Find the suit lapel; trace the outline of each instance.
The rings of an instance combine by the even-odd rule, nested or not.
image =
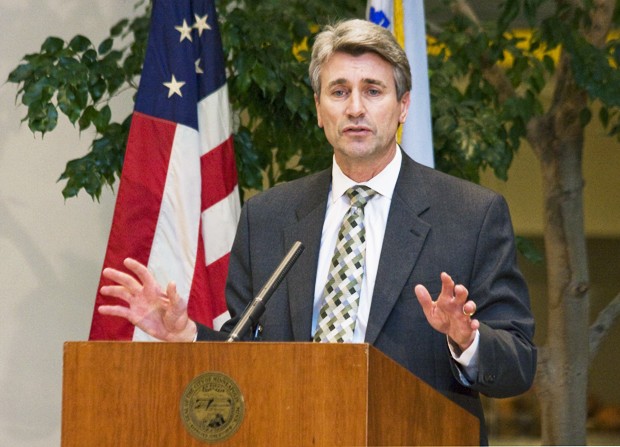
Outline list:
[[[296,241],[300,241],[304,246],[304,251],[289,273],[287,280],[288,292],[292,324],[295,341],[310,341],[316,275],[322,231],[325,215],[327,198],[331,181],[331,170],[327,169],[314,178],[309,188],[301,193],[305,195],[296,211],[297,222],[284,229],[284,240],[288,248]]]
[[[403,153],[403,163],[394,193],[386,228],[380,261],[375,286],[365,341],[371,344],[375,342],[404,287],[419,256],[431,226],[419,216],[430,207],[426,199],[430,193],[424,181],[423,169]],[[311,332],[314,292],[319,252],[328,194],[331,182],[331,170],[327,169],[314,177],[306,190],[299,192],[304,195],[299,202],[299,207],[295,210],[297,221],[284,229],[284,239],[287,249],[296,241],[302,242],[305,250],[287,276],[287,283],[292,325],[295,341],[309,341]]]
[[[420,180],[417,166],[403,153],[403,165],[395,188],[385,233],[372,301],[368,325],[365,338],[366,343],[374,344],[378,336],[401,293],[418,259],[430,228],[429,224],[420,218],[420,214],[429,208],[424,183]]]

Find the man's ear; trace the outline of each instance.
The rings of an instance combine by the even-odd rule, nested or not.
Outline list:
[[[320,102],[319,97],[315,92],[314,97],[315,105],[317,113],[317,118],[318,126],[321,128],[323,128],[323,124],[321,115]]]
[[[410,93],[408,90],[403,96],[400,101],[401,107],[401,112],[399,116],[399,122],[400,124],[404,124],[406,120],[407,117],[410,104]]]

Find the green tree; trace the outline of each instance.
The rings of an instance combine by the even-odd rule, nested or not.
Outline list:
[[[307,73],[307,45],[319,29],[314,25],[338,19],[363,16],[364,6],[359,0],[343,0],[335,3],[274,0],[247,3],[243,1],[217,0],[223,44],[227,59],[230,97],[236,125],[234,138],[240,183],[243,190],[258,189],[298,177],[325,167],[331,160],[331,150],[317,126],[308,126],[308,122],[316,122],[313,97]],[[22,63],[10,73],[8,81],[19,85],[17,97],[28,110],[25,120],[32,131],[44,134],[55,129],[60,115],[64,114],[81,132],[94,127],[95,133],[90,150],[85,156],[68,162],[59,180],[66,181],[63,191],[64,198],[75,197],[82,189],[97,200],[106,185],[112,187],[120,176],[131,115],[115,121],[112,116],[110,100],[127,90],[136,90],[146,49],[151,4],[144,0],[136,0],[136,16],[122,20],[111,28],[109,36],[97,45],[84,35],[77,35],[67,43],[56,36],[47,38],[38,52],[24,56]]]
[[[476,180],[480,169],[489,167],[500,178],[505,178],[513,156],[523,140],[527,141],[539,160],[542,174],[544,205],[544,234],[548,287],[548,338],[540,349],[535,389],[541,406],[543,445],[586,445],[586,399],[589,365],[603,337],[620,311],[620,294],[610,301],[593,325],[589,326],[589,282],[584,225],[582,158],[585,138],[584,130],[592,118],[594,106],[600,106],[599,118],[612,139],[620,136],[620,73],[617,69],[620,59],[620,42],[610,37],[610,31],[620,23],[620,7],[617,0],[506,0],[499,3],[497,19],[489,23],[481,23],[470,3],[465,0],[446,0],[442,2],[453,12],[448,22],[430,28],[437,41],[438,54],[430,59],[435,149],[440,169]],[[526,20],[532,30],[531,40],[518,37],[512,30],[516,19]],[[553,89],[551,104],[540,101],[543,88]],[[560,53],[557,62],[549,55],[553,49]]]
[[[429,59],[435,156],[438,169],[478,182],[480,171],[489,169],[505,180],[513,157],[523,141],[527,141],[540,161],[544,190],[546,264],[548,275],[549,319],[548,338],[540,350],[536,389],[542,408],[543,444],[586,444],[586,390],[589,364],[605,334],[620,311],[620,293],[589,328],[589,279],[583,223],[583,179],[581,162],[584,145],[584,130],[593,117],[593,105],[601,109],[598,118],[614,139],[620,135],[620,47],[618,39],[609,39],[610,30],[620,22],[618,0],[504,0],[497,5],[497,20],[482,24],[467,0],[437,0],[452,13],[444,22],[429,25],[435,51]],[[347,0],[338,2],[267,0],[256,2],[217,0],[223,41],[228,60],[229,88],[236,125],[235,144],[240,183],[244,189],[260,189],[313,172],[330,164],[331,151],[316,123],[316,116],[307,74],[305,43],[311,43],[317,29],[313,26],[339,18],[363,16],[364,0]],[[150,5],[143,0],[137,0],[137,14],[114,25],[108,37],[96,47],[86,36],[77,36],[68,42],[50,36],[37,53],[29,54],[8,78],[18,85],[18,97],[28,110],[25,120],[33,132],[52,132],[62,113],[81,131],[94,127],[95,135],[90,151],[82,158],[69,161],[60,179],[67,182],[62,195],[73,198],[82,189],[97,199],[105,185],[113,186],[120,175],[130,116],[114,122],[108,102],[125,89],[135,89],[145,51]],[[528,41],[510,32],[517,19],[526,20],[534,32]],[[540,102],[543,88],[553,88],[551,105]],[[558,49],[560,57],[556,61],[548,53]]]

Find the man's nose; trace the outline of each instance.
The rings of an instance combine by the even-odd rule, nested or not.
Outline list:
[[[365,108],[362,97],[361,93],[353,91],[350,95],[346,111],[349,116],[354,117],[358,117],[363,116],[365,112]]]

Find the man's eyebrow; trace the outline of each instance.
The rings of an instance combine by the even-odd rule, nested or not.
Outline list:
[[[387,86],[386,85],[383,81],[371,78],[364,78],[363,81],[366,84],[377,85],[383,87]]]
[[[343,78],[338,78],[328,83],[328,87],[331,87],[337,85],[343,85],[348,83],[347,79]]]
[[[386,85],[383,81],[377,79],[369,78],[366,78],[362,79],[363,84],[376,85],[383,87],[387,86]],[[345,78],[338,78],[328,83],[328,87],[331,87],[335,85],[342,85],[347,84],[350,82]]]

